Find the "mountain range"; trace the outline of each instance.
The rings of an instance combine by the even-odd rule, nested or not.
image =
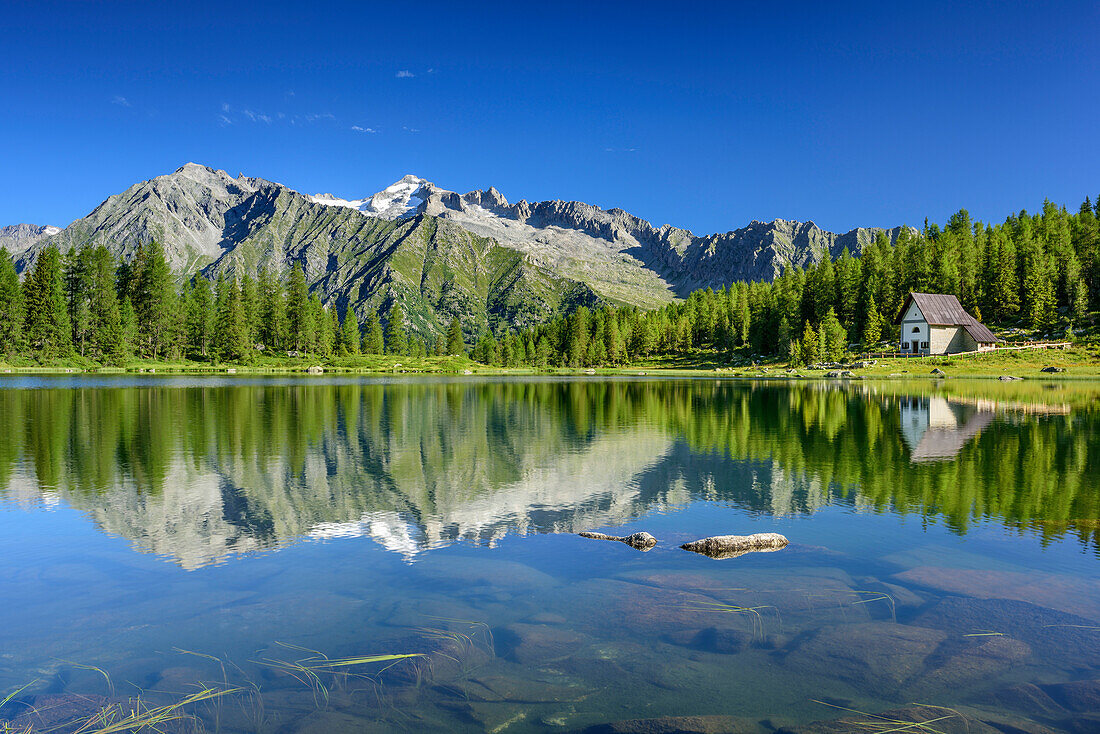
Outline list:
[[[373,195],[347,200],[331,194],[304,195],[278,183],[189,163],[174,172],[139,183],[112,197],[66,228],[21,224],[0,229],[0,245],[12,253],[19,271],[27,270],[42,249],[55,244],[64,251],[87,243],[105,245],[117,256],[129,258],[140,244],[155,240],[163,245],[170,264],[183,275],[255,275],[264,267],[283,273],[300,263],[309,285],[327,305],[355,310],[361,317],[400,302],[414,332],[439,334],[454,315],[462,318],[471,333],[493,323],[522,328],[582,305],[614,304],[655,307],[684,296],[698,288],[724,286],[736,281],[770,280],[791,265],[805,266],[848,249],[857,255],[881,230],[862,227],[837,235],[813,224],[779,219],[705,237],[667,224],[659,227],[618,208],[607,209],[577,201],[509,202],[495,187],[458,194],[411,174]],[[885,230],[893,242],[902,228]]]

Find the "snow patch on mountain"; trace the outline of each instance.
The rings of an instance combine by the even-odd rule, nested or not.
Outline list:
[[[355,209],[368,216],[390,219],[398,219],[413,215],[427,198],[426,190],[431,188],[430,182],[411,174],[405,176],[399,181],[366,198],[349,200],[339,198],[331,194],[318,194],[308,197],[315,203],[330,206],[337,206]]]

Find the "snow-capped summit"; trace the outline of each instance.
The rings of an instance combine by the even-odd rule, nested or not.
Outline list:
[[[386,219],[398,219],[413,214],[427,197],[426,189],[431,188],[431,183],[412,174],[408,174],[399,181],[376,193],[367,198],[352,200],[341,199],[329,193],[314,195],[310,197],[313,202],[325,205],[353,208],[368,216],[380,217]]]

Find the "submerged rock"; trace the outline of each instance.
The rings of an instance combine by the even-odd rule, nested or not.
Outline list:
[[[622,542],[638,550],[647,551],[653,548],[657,543],[656,538],[647,532],[643,531],[634,533],[626,537],[613,536],[601,533],[585,531],[577,534],[585,538],[615,541]]]
[[[927,705],[915,705],[874,714],[851,712],[833,720],[819,721],[809,724],[781,728],[778,734],[847,734],[864,731],[901,731],[926,732],[935,731],[944,734],[1002,734],[1003,730],[949,708]]]
[[[977,568],[953,567],[949,559],[934,560],[935,565],[919,565],[897,574],[893,578],[907,585],[928,588],[954,595],[991,599],[1013,599],[1083,617],[1089,621],[1077,623],[1100,627],[1100,587],[1092,579],[1057,573],[1038,574],[1034,572]]]
[[[1096,621],[1021,601],[1005,599],[980,599],[961,597],[946,597],[912,620],[914,625],[944,630],[954,634],[972,634],[987,631],[995,631],[1026,643],[1046,665],[1056,665],[1069,670],[1078,670],[1082,664],[1091,665],[1093,661],[1100,659],[1100,637],[1095,629],[1099,626]]]
[[[714,715],[702,716],[672,716],[644,719],[632,719],[591,726],[583,730],[587,734],[735,734],[760,731],[755,722],[730,716]]]
[[[19,699],[11,704],[11,710],[21,709],[19,713],[8,724],[15,732],[34,731],[75,731],[84,727],[85,723],[99,712],[112,704],[111,700],[99,695],[65,693],[32,695]]]
[[[1047,694],[1069,711],[1084,713],[1095,713],[1100,712],[1100,679],[1054,684],[1040,686]]]
[[[924,672],[926,662],[949,636],[943,631],[887,622],[868,622],[825,627],[802,642],[784,659],[786,667],[804,674],[826,676],[844,681],[858,689],[880,696],[894,696],[910,681]]]
[[[775,533],[759,533],[745,536],[731,535],[709,537],[681,545],[682,549],[705,555],[712,558],[721,559],[737,557],[752,552],[771,552],[779,550],[787,546],[789,542],[785,536]]]
[[[497,649],[505,657],[523,665],[535,664],[542,665],[568,657],[589,641],[583,634],[556,626],[537,624],[515,623],[494,631],[494,642]]]

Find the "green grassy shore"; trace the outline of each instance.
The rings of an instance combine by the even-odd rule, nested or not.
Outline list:
[[[811,369],[804,367],[791,367],[783,361],[764,360],[754,363],[746,356],[731,360],[727,354],[699,349],[693,353],[664,356],[615,367],[579,368],[495,367],[475,362],[464,356],[410,357],[387,355],[364,355],[340,358],[261,358],[247,364],[215,364],[182,360],[134,360],[118,365],[107,365],[76,359],[39,364],[31,361],[0,361],[0,373],[63,373],[238,374],[242,375],[308,373],[310,369],[320,367],[323,373],[416,374],[547,375],[714,376],[746,378],[821,379],[836,369]],[[1100,345],[1080,344],[1067,349],[1037,349],[974,354],[950,357],[896,358],[877,359],[865,367],[851,367],[861,359],[853,354],[845,363],[854,377],[882,379],[933,377],[998,378],[1008,376],[1030,379],[1100,379]],[[1041,372],[1047,366],[1066,370],[1054,373]]]

